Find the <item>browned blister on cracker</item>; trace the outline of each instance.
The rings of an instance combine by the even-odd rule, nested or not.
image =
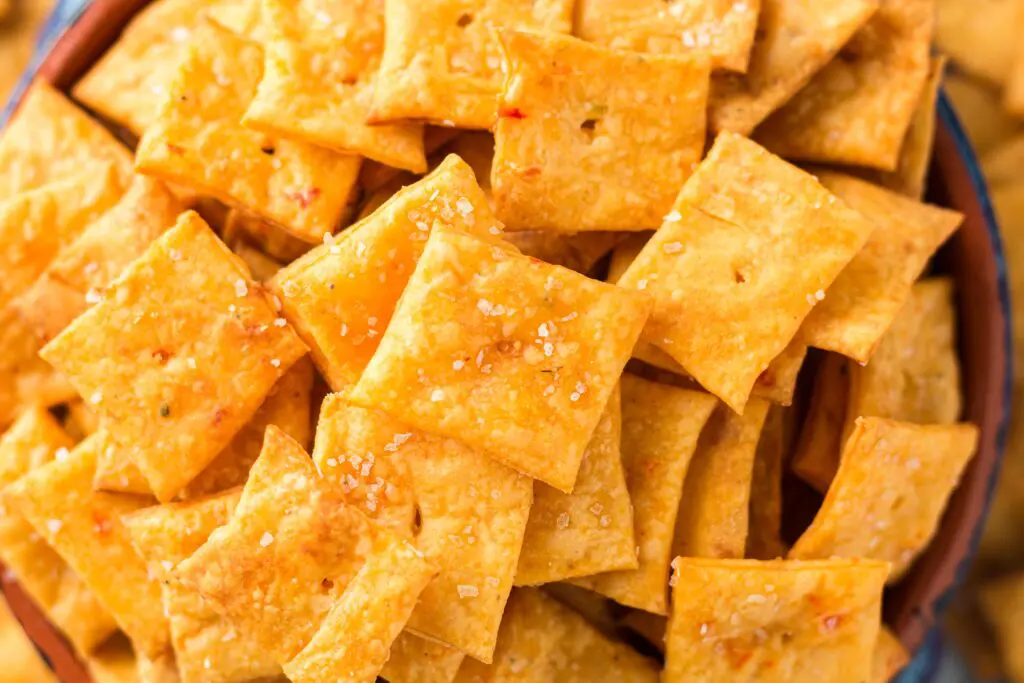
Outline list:
[[[709,68],[706,59],[649,55],[605,49],[571,37],[503,30],[500,35],[509,74],[498,101],[495,155],[490,177],[498,216],[510,230],[545,230],[567,232],[594,230],[655,230],[703,153]]]
[[[425,431],[459,439],[527,475],[568,493],[572,490],[584,451],[630,353],[649,310],[647,297],[521,255],[499,245],[450,230],[433,231],[379,347],[350,396],[354,403],[386,411]]]
[[[78,318],[41,352],[44,358],[66,374],[103,422],[113,437],[128,450],[159,500],[170,500],[210,463],[257,410],[272,386],[307,349],[283,319],[278,317],[263,291],[250,279],[244,267],[195,213],[182,214],[176,226],[159,238],[109,288],[104,300]]]
[[[852,434],[845,443],[838,471],[814,520],[790,551],[789,557],[796,559],[835,557],[870,557],[892,562],[890,582],[898,580],[935,534],[942,512],[978,442],[978,428],[968,423],[949,425],[917,425],[874,417],[857,418]]]
[[[648,292],[655,298],[654,309],[640,338],[673,357],[696,381],[741,413],[757,379],[795,339],[799,327],[843,269],[863,246],[876,226],[841,201],[807,173],[779,159],[751,141],[731,133],[722,133],[706,158],[681,191],[671,214],[618,281],[621,286]]]
[[[889,564],[877,561],[831,560],[804,562],[676,558],[674,575],[673,609],[666,638],[667,654],[662,680],[666,683],[711,683],[740,680],[770,683],[812,683],[826,680],[841,683],[858,683],[871,680],[872,656],[878,636],[883,589]]]
[[[266,219],[308,243],[320,242],[325,233],[334,233],[345,219],[361,161],[357,156],[339,154],[309,144],[262,134],[243,127],[240,121],[254,95],[263,72],[263,51],[260,46],[207,20],[193,32],[187,53],[168,87],[168,95],[153,124],[146,131],[137,148],[136,167],[140,172],[182,185]]]

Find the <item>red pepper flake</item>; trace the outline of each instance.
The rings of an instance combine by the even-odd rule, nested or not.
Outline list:
[[[166,147],[167,147],[169,151],[175,154],[182,154],[185,152],[185,148],[181,146],[171,143],[166,143]]]
[[[517,119],[521,120],[526,118],[526,116],[518,107],[503,107],[499,109],[499,117]]]
[[[300,191],[290,192],[285,193],[287,198],[298,202],[303,209],[308,208],[311,203],[321,194],[321,190],[318,188],[307,188]]]
[[[213,426],[218,426],[223,420],[226,415],[226,411],[219,409],[213,414],[212,422]]]
[[[94,526],[94,529],[97,534],[103,536],[107,535],[112,530],[112,521],[99,510],[92,510],[91,514]]]
[[[521,171],[520,175],[524,177],[533,177],[541,174],[542,170],[539,166],[531,166]]]
[[[166,350],[158,348],[152,352],[152,356],[159,364],[164,365],[170,358],[172,354]]]

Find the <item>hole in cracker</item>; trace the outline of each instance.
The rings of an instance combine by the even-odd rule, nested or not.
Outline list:
[[[586,118],[580,125],[580,130],[591,139],[593,139],[598,119],[594,118]]]
[[[465,28],[474,22],[474,17],[468,13],[464,13],[459,17],[457,21],[457,25],[461,28]]]
[[[274,155],[276,151],[274,145],[261,145],[261,151],[265,154],[270,155]]]
[[[422,513],[419,505],[415,505],[414,514],[412,525],[413,534],[418,536],[422,528]]]

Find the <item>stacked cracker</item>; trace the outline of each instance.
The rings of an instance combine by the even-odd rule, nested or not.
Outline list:
[[[5,367],[1,557],[102,677],[134,658],[138,681],[494,681],[887,680],[907,656],[879,619],[883,587],[903,576],[928,543],[978,439],[975,427],[959,423],[959,371],[953,350],[952,283],[920,276],[962,217],[921,202],[940,66],[928,57],[933,6],[929,0],[796,2],[475,0],[460,3],[297,0],[161,0],[144,11],[72,93],[138,144],[134,155],[61,94],[38,82],[0,140],[0,225],[8,237],[2,298],[8,347],[19,359]],[[826,495],[809,527],[782,534],[782,486],[800,410],[792,405],[806,357],[823,397],[841,386],[827,367],[864,370],[841,410],[803,421],[798,472],[815,471]],[[663,665],[621,639],[631,629],[666,651]],[[892,375],[913,385],[871,402]],[[783,159],[849,168],[806,170]]]

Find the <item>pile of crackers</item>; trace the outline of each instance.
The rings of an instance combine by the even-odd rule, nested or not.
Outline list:
[[[880,620],[884,588],[902,579],[935,533],[948,500],[977,445],[978,429],[962,422],[953,281],[923,273],[963,216],[923,202],[942,61],[930,56],[935,0],[352,0],[156,0],[67,96],[37,81],[0,137],[0,333],[3,337],[0,558],[101,680],[208,683],[287,679],[296,683],[564,681],[887,681],[909,656]]]

